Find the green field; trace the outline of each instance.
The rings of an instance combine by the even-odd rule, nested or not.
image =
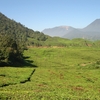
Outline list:
[[[56,47],[48,48],[44,47],[46,48],[31,48],[23,53],[25,54],[23,55],[27,56],[27,60],[34,61],[31,63],[37,66],[37,67],[28,66],[20,67],[0,67],[0,100],[100,100],[100,52],[100,48],[94,48],[90,47],[86,48],[71,48],[73,47],[68,48],[64,47],[65,48],[60,48]],[[34,73],[31,72],[35,71],[34,72]]]

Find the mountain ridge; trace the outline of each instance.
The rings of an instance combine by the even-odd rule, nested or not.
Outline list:
[[[43,33],[48,35],[51,36],[60,36],[61,37],[67,33],[65,32],[69,32],[74,29],[73,27],[69,26],[58,26],[56,27],[45,29],[42,31]],[[61,33],[62,33],[62,34],[61,35]]]
[[[57,36],[70,39],[77,38],[83,38],[92,40],[96,40],[100,39],[100,19],[97,19],[95,20],[91,23],[85,27],[80,29],[79,28],[75,28],[71,26],[64,26],[65,27],[61,26],[57,27],[48,29],[44,29],[42,32],[45,34],[52,36]],[[65,28],[67,27],[67,29]]]

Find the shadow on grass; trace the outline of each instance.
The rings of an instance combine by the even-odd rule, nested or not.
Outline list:
[[[30,57],[26,56],[28,57],[23,57],[23,59],[19,59],[21,60],[17,59],[15,61],[15,59],[8,63],[4,62],[2,62],[0,63],[0,67],[24,67],[22,68],[27,67],[39,67],[33,64],[34,61],[33,60],[29,60]]]

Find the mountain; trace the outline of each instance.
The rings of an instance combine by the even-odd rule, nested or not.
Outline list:
[[[86,38],[92,40],[100,40],[100,19],[97,19],[81,30],[83,33],[82,33],[85,39]]]
[[[84,28],[81,30],[85,31],[98,32],[100,32],[100,19],[97,19]]]
[[[83,38],[83,36],[81,30],[77,29],[75,29],[71,31],[64,35],[63,38],[73,39],[76,38]]]
[[[67,33],[73,30],[74,30],[74,28],[70,26],[59,26],[57,27],[45,29],[42,31],[43,33],[48,35],[51,36],[57,36],[61,37]]]
[[[80,38],[94,40],[100,40],[100,19],[97,19],[82,29],[76,28],[70,27],[72,26],[68,27],[69,26],[61,27],[62,26],[53,28],[43,30],[42,32],[45,34],[47,34],[51,36],[59,36],[65,38],[71,39],[76,38]]]

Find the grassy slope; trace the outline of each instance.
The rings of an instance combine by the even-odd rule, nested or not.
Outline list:
[[[69,99],[74,100],[99,100],[100,98],[100,84],[99,86],[100,80],[100,74],[99,63],[95,63],[100,59],[99,55],[100,53],[100,49],[92,48],[31,48],[27,51],[25,51],[25,55],[30,56],[29,60],[34,60],[34,64],[38,66],[38,67],[33,75],[32,74],[31,80],[32,81],[21,84],[17,82],[17,84],[4,87],[0,87],[0,97],[4,98],[2,99],[8,98],[8,100],[54,100],[65,100]],[[5,74],[5,71],[8,72],[13,79],[13,80],[16,79],[14,75],[11,71],[12,69],[12,72],[17,72],[16,68],[0,68],[0,74]],[[17,78],[18,76],[21,77],[24,73],[25,78],[31,70],[32,71],[33,68],[20,68],[19,70],[18,68],[18,73],[22,71],[22,73],[20,74],[16,74]],[[4,79],[2,75],[2,79]],[[26,71],[27,69],[27,73]]]

